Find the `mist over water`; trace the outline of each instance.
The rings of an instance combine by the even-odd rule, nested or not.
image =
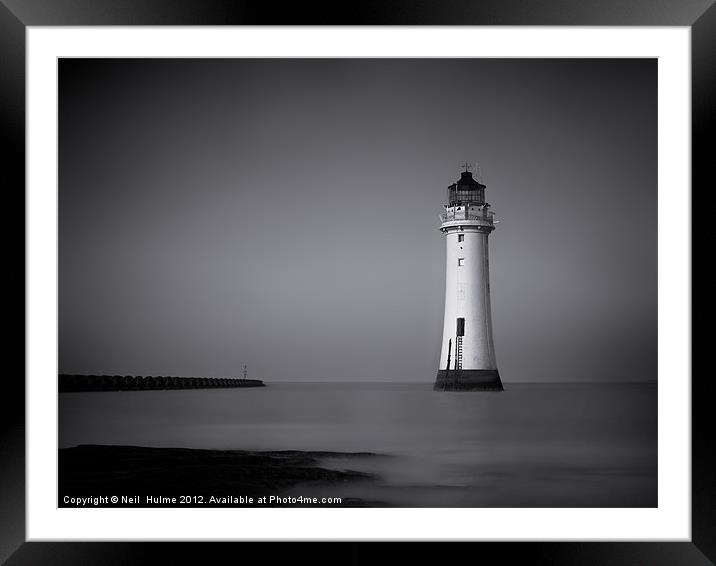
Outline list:
[[[657,506],[657,384],[507,384],[505,393],[435,393],[426,383],[269,383],[267,388],[243,389],[83,393],[60,394],[59,448],[91,443],[146,446],[250,450],[309,450],[383,453],[387,458],[328,459],[320,464],[326,467],[348,468],[377,474],[378,480],[334,486],[298,486],[288,493],[352,497],[394,506],[481,506],[526,507],[535,506],[636,507]]]

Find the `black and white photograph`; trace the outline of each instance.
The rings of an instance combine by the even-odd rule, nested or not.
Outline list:
[[[364,564],[394,553],[400,562],[461,561],[467,547],[480,561],[551,566],[580,564],[709,566],[715,559],[716,508],[710,407],[715,381],[692,365],[692,343],[703,308],[694,313],[692,224],[694,195],[708,194],[712,167],[716,10],[713,0],[500,1],[301,3],[206,0],[0,0],[0,139],[8,220],[24,214],[24,229],[8,221],[7,247],[24,240],[23,266],[8,253],[6,280],[21,282],[24,301],[23,347],[8,341],[8,353],[24,351],[23,368],[4,371],[0,443],[0,564],[227,564],[254,558],[312,564]]]
[[[59,58],[58,63],[58,507],[657,507],[657,60],[653,58]]]

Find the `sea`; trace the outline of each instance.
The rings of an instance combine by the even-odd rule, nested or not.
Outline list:
[[[329,486],[299,485],[278,494],[351,498],[378,506],[431,507],[657,507],[657,383],[557,383],[505,384],[505,392],[433,392],[431,383],[379,383],[269,382],[262,388],[72,393],[59,394],[59,448],[90,444],[270,451],[285,450],[374,453],[380,456],[324,457],[318,463],[323,467],[372,473],[376,479]]]

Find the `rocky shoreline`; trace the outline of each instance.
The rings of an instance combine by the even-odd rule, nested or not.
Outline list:
[[[313,493],[316,487],[325,486],[327,495],[332,495],[331,487],[346,482],[376,480],[373,475],[348,469],[329,469],[318,466],[321,459],[330,458],[345,459],[348,465],[352,458],[381,457],[373,453],[353,453],[312,451],[253,451],[139,447],[133,446],[82,445],[59,450],[59,507],[89,506],[94,507],[184,507],[307,506],[305,502],[274,500],[261,502],[261,497],[278,496],[284,491],[299,485],[311,486]],[[338,505],[358,507],[376,504],[353,498],[342,500]],[[112,496],[118,497],[118,502],[111,501]]]

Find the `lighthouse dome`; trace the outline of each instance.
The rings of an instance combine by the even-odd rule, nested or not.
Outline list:
[[[469,187],[474,188],[480,187],[485,188],[485,186],[474,179],[471,171],[463,171],[460,178],[454,185],[465,188]]]

